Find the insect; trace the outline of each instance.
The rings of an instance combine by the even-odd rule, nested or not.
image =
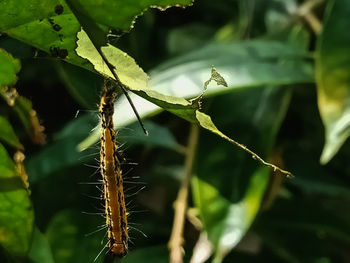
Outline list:
[[[125,200],[123,188],[123,182],[121,166],[116,141],[116,134],[113,125],[113,119],[115,95],[114,88],[108,85],[105,85],[99,108],[99,112],[101,119],[102,130],[101,139],[100,160],[100,164],[103,186],[103,191],[105,203],[105,207],[106,225],[108,233],[108,243],[106,245],[111,253],[117,256],[122,257],[126,255],[128,251],[128,242],[129,238],[128,234],[127,213],[125,205]]]

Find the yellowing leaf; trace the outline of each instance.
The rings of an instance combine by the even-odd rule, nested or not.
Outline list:
[[[338,151],[350,134],[350,40],[350,36],[346,33],[350,25],[349,15],[350,11],[350,2],[346,0],[333,0],[328,3],[322,35],[319,37],[317,45],[316,70],[316,76],[318,96],[318,103],[320,112],[325,128],[325,143],[321,158],[321,163],[324,164],[330,161]]]

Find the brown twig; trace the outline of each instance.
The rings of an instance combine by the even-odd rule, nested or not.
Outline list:
[[[273,169],[274,172],[278,171],[283,174],[288,178],[292,178],[294,177],[293,174],[286,170],[282,169],[279,167],[271,163],[267,162],[254,152],[248,148],[244,145],[234,140],[223,134],[220,134],[221,137],[227,140],[231,143],[237,146],[247,152],[251,154],[252,158],[259,161],[264,165],[269,167]]]
[[[309,1],[305,1],[302,5],[300,5],[297,11],[297,15],[303,18],[309,24],[311,28],[316,34],[320,34],[322,30],[322,24],[312,11],[313,9],[325,1],[323,0],[307,0]]]
[[[170,263],[183,263],[183,255],[184,254],[183,245],[184,241],[183,234],[185,219],[186,212],[187,208],[188,192],[193,166],[196,149],[198,140],[199,130],[199,126],[192,123],[190,131],[188,145],[185,162],[185,171],[182,180],[180,188],[178,192],[177,198],[174,202],[174,219],[171,236],[168,245],[169,250],[170,254]]]

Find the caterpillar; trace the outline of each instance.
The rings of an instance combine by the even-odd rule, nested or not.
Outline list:
[[[114,130],[113,123],[114,104],[116,95],[113,87],[105,85],[102,97],[101,98],[99,108],[99,113],[101,120],[102,131],[101,136],[100,161],[100,167],[103,185],[103,194],[105,202],[105,212],[108,241],[106,246],[111,253],[119,257],[122,257],[126,255],[128,251],[128,243],[129,239],[128,232],[127,213],[125,204],[125,200],[123,188],[123,182],[121,164],[118,154],[118,150],[116,142],[116,134]]]

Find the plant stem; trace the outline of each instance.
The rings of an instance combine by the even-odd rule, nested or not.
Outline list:
[[[183,263],[183,253],[184,255],[183,244],[184,242],[183,233],[188,200],[188,195],[189,187],[197,145],[199,133],[199,126],[196,124],[192,124],[191,127],[189,136],[188,145],[185,162],[185,171],[177,197],[174,203],[174,219],[171,236],[169,241],[168,246],[170,253],[170,263]]]
[[[308,24],[309,24],[311,28],[317,35],[321,33],[322,29],[322,24],[312,11],[315,7],[324,2],[324,0],[310,0],[303,3],[303,4],[299,6],[297,13],[297,15],[305,19]]]

